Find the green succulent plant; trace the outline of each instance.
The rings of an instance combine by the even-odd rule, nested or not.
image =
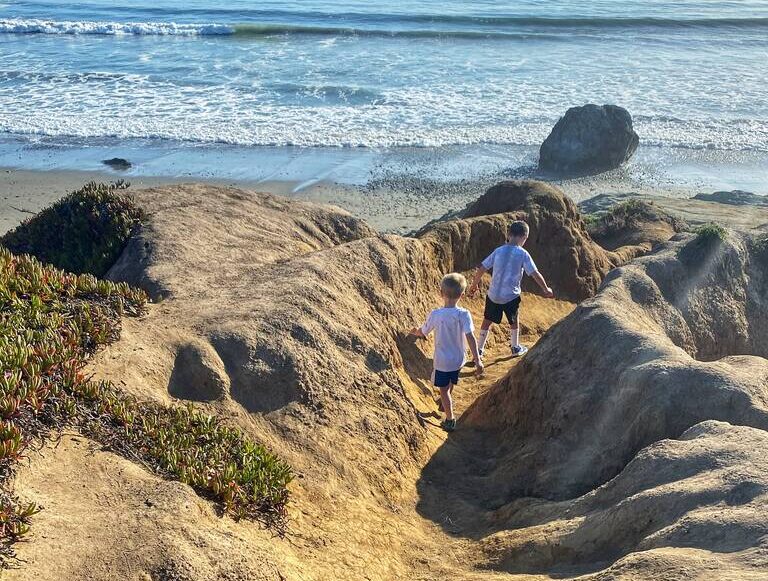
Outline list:
[[[16,254],[30,254],[44,262],[74,273],[90,273],[97,276],[103,276],[117,259],[134,229],[141,223],[142,212],[124,191],[130,185],[122,180],[111,184],[90,182],[80,189],[71,193],[26,221],[0,239],[0,243]],[[80,283],[85,287],[96,287],[104,282],[84,278]]]
[[[727,238],[727,230],[718,224],[714,223],[710,223],[699,226],[695,231],[696,235],[696,240],[700,242],[725,241]]]
[[[95,351],[119,337],[121,316],[141,316],[148,300],[143,292],[123,284],[99,280],[91,275],[75,275],[41,263],[29,255],[17,256],[0,246],[0,440],[0,565],[7,565],[13,557],[13,544],[28,532],[32,517],[39,509],[34,505],[19,503],[10,489],[14,469],[32,441],[48,436],[53,430],[66,426],[73,426],[129,459],[140,458],[144,465],[165,477],[178,479],[192,486],[198,493],[217,501],[231,517],[260,519],[282,532],[292,472],[287,464],[236,430],[192,408],[137,401],[108,381],[94,381],[84,373],[84,365]]]

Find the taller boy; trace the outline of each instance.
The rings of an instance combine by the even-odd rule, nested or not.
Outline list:
[[[484,317],[478,340],[479,353],[482,357],[490,328],[492,323],[500,324],[505,314],[511,328],[511,348],[513,357],[520,356],[527,352],[528,348],[519,344],[518,314],[521,301],[521,283],[524,272],[532,277],[541,288],[545,296],[551,298],[555,295],[539,272],[530,255],[523,247],[529,235],[529,226],[524,221],[514,221],[507,228],[507,243],[497,248],[478,266],[468,293],[470,297],[476,293],[479,283],[486,272],[492,269],[492,277],[485,304]]]

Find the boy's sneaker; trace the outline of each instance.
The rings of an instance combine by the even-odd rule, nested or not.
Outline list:
[[[441,427],[447,432],[451,432],[455,430],[456,428],[456,419],[446,419],[441,423]]]
[[[515,357],[519,357],[523,355],[528,352],[528,348],[523,345],[519,345],[515,347],[512,347],[512,354],[513,358]]]

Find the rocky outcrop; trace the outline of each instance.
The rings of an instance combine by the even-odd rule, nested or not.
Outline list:
[[[717,578],[739,578],[730,568],[745,566],[761,549],[766,528],[760,515],[768,504],[768,468],[758,454],[768,430],[768,306],[768,253],[763,239],[731,233],[727,242],[682,236],[657,252],[611,272],[599,293],[554,327],[510,373],[467,411],[456,434],[455,448],[436,454],[423,479],[435,478],[435,471],[453,470],[452,480],[462,482],[462,492],[446,491],[456,503],[467,503],[499,532],[486,542],[499,567],[511,572],[564,573],[557,567],[571,566],[587,571],[616,563],[594,578],[663,578],[673,565],[729,570]],[[674,548],[683,546],[703,550],[711,565],[693,565]],[[740,552],[734,562],[708,552]],[[660,560],[630,552],[659,550]],[[644,571],[632,577],[630,563]]]
[[[199,298],[219,293],[241,269],[258,269],[302,254],[335,246],[339,244],[376,235],[375,231],[363,221],[338,208],[294,201],[268,194],[197,184],[184,184],[144,190],[136,193],[137,199],[152,212],[151,218],[129,241],[126,249],[107,275],[114,280],[122,280],[145,289],[157,301],[173,294]]]
[[[733,190],[731,191],[718,191],[710,194],[700,193],[695,195],[692,199],[738,206],[768,206],[768,196],[760,195],[741,190]]]
[[[683,579],[688,576],[700,579],[756,579],[765,574],[764,536],[768,533],[768,527],[758,513],[768,498],[768,463],[762,451],[768,443],[768,433],[763,430],[711,420],[696,424],[675,439],[661,440],[641,450],[613,480],[591,492],[570,502],[517,504],[497,511],[496,518],[505,523],[505,529],[482,540],[491,567],[511,573],[536,574],[548,573],[552,578],[571,578],[579,573],[593,573],[577,578],[591,581]]]
[[[102,161],[103,164],[114,170],[121,171],[126,171],[132,168],[133,164],[129,161],[127,159],[115,157],[115,158],[106,159]]]
[[[694,236],[669,244],[664,250],[613,271],[597,296],[581,304],[571,316],[559,323],[501,385],[471,409],[466,422],[486,429],[492,425],[517,441],[525,441],[529,451],[542,447],[525,462],[507,464],[521,475],[507,480],[537,495],[569,498],[613,477],[642,446],[666,437],[675,437],[699,421],[713,419],[768,428],[768,409],[762,401],[768,394],[766,383],[768,344],[768,302],[764,299],[768,278],[766,252],[751,239],[732,234],[728,243],[710,242],[705,250]],[[490,408],[506,410],[504,414],[483,415]],[[557,471],[542,470],[543,466],[558,466]],[[696,251],[693,261],[687,258],[692,247]]]
[[[631,116],[627,110],[614,105],[599,105],[589,104],[579,107],[573,107],[558,121],[540,148],[539,169],[544,172],[563,176],[590,175],[617,168],[631,158],[638,146],[639,138],[633,127]]]
[[[631,199],[611,207],[608,211],[592,217],[588,226],[590,236],[602,247],[608,250],[615,250],[621,247],[631,245],[644,245],[649,251],[658,244],[666,242],[678,233],[687,228],[686,224],[668,213],[652,202],[648,202],[638,199]]]
[[[750,205],[749,211],[738,205],[732,203],[718,202],[692,198],[683,198],[632,193],[601,194],[580,202],[578,207],[584,217],[588,214],[599,215],[608,212],[617,205],[639,201],[651,203],[660,210],[676,219],[694,228],[712,222],[714,218],[717,223],[727,228],[739,231],[759,230],[764,231],[768,230],[768,206]]]
[[[607,252],[592,240],[574,202],[556,187],[540,181],[525,180],[503,182],[491,188],[475,202],[467,207],[461,215],[465,219],[477,216],[513,213],[506,220],[519,219],[525,220],[531,228],[531,234],[526,247],[558,296],[577,302],[594,295],[608,271],[648,248],[633,247],[622,248],[619,253]],[[529,292],[538,292],[537,285],[527,278],[524,282],[524,289]],[[503,228],[496,242],[500,245],[504,239]]]
[[[494,187],[459,219],[434,225],[413,238],[379,235],[342,210],[229,188],[189,185],[135,192],[147,220],[110,275],[144,286],[158,299],[143,320],[125,320],[121,339],[96,357],[88,371],[111,379],[140,398],[190,402],[237,425],[287,460],[295,468],[288,538],[277,539],[254,523],[221,518],[185,484],[165,481],[106,451],[89,452],[82,438],[68,438],[31,459],[16,484],[20,497],[46,505],[21,551],[25,569],[9,572],[12,581],[34,578],[46,581],[127,578],[244,581],[248,579],[496,579],[499,571],[591,580],[697,578],[758,578],[766,562],[763,544],[768,472],[761,454],[768,425],[767,363],[766,250],[762,240],[732,235],[730,242],[703,245],[681,237],[654,254],[608,273],[614,257],[592,241],[572,204],[558,189],[525,181]],[[581,297],[600,291],[555,327],[505,377],[506,358],[487,371],[502,379],[478,400],[448,439],[434,424],[429,343],[416,343],[404,334],[438,303],[436,289],[443,272],[469,269],[503,239],[505,227],[514,218],[528,219],[534,231],[528,246],[559,286]],[[461,388],[483,394],[488,386],[463,373]],[[526,323],[535,305],[555,305],[538,297],[526,297]],[[479,321],[482,298],[464,301]]]
[[[504,239],[505,228],[512,218],[523,215],[558,245],[559,252],[579,255],[582,230],[573,226],[572,205],[557,191],[548,192],[536,203],[517,200],[524,211],[479,215],[437,225],[414,238],[377,234],[342,210],[234,189],[186,185],[135,192],[135,199],[146,212],[146,221],[109,275],[148,288],[157,302],[142,321],[125,321],[122,339],[97,356],[91,369],[98,377],[117,379],[138,397],[167,401],[189,401],[228,418],[277,452],[301,475],[292,489],[305,558],[302,569],[311,572],[317,559],[333,561],[317,578],[326,578],[343,554],[361,555],[360,560],[334,573],[334,578],[360,578],[360,571],[373,578],[405,578],[407,546],[424,545],[424,524],[413,510],[394,516],[388,507],[415,505],[413,484],[436,446],[437,435],[418,412],[436,413],[430,385],[431,344],[408,339],[405,332],[437,305],[439,280],[445,272],[470,269]],[[571,287],[584,295],[599,282],[591,275]],[[465,302],[480,320],[483,299]],[[349,538],[349,522],[355,526],[354,540]]]

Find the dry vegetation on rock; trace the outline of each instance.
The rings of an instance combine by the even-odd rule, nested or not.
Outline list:
[[[664,211],[654,203],[632,198],[612,206],[609,210],[596,214],[587,215],[589,235],[604,248],[612,249],[631,244],[648,244],[648,250],[655,245],[668,240],[675,234],[685,230],[687,226],[682,220],[678,219]]]

